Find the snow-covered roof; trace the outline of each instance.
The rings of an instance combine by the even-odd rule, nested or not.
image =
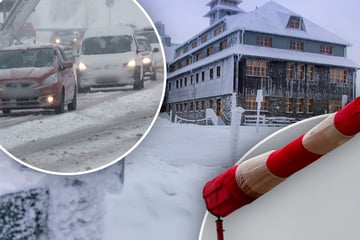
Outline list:
[[[184,67],[174,72],[168,73],[168,78],[171,78],[179,74],[185,73],[197,68],[199,68],[206,65],[233,55],[249,56],[254,57],[259,57],[269,59],[276,59],[286,61],[293,61],[314,64],[335,66],[339,67],[358,68],[359,66],[349,59],[344,57],[333,56],[311,53],[307,52],[293,51],[282,49],[263,47],[256,46],[250,45],[240,45],[235,45],[222,51],[200,60],[190,65]]]
[[[307,39],[338,44],[349,46],[351,44],[340,37],[329,31],[304,18],[301,15],[290,10],[273,1],[270,1],[253,11],[236,15],[226,17],[226,21],[228,25],[228,29],[239,28],[246,30],[279,35],[294,37],[303,39]],[[287,28],[288,23],[291,16],[301,17],[305,26],[306,31],[295,29]]]
[[[84,38],[92,37],[105,36],[112,36],[127,35],[131,36],[134,34],[134,30],[130,27],[126,26],[118,26],[116,27],[112,27],[96,28],[87,30],[84,36]]]
[[[207,6],[211,6],[212,4],[213,3],[219,0],[211,0],[208,4],[207,2]],[[243,0],[232,0],[237,3],[235,4],[239,4],[243,2]]]
[[[302,17],[301,15],[290,10],[273,1],[269,1],[261,7],[249,12],[245,12],[230,16],[226,16],[218,21],[217,23],[221,21],[226,21],[227,27],[226,31],[220,35],[223,36],[232,32],[237,29],[240,29],[246,31],[251,31],[275,35],[292,37],[317,41],[338,44],[348,46],[352,46],[349,42],[329,31]],[[293,16],[300,17],[305,25],[305,31],[295,29],[287,28],[289,20]],[[215,26],[216,24],[214,23],[191,38],[180,46],[187,44],[200,36]],[[212,41],[216,39],[210,39],[206,44]],[[197,48],[201,48],[200,44]]]
[[[167,63],[171,62],[174,58],[174,54],[177,47],[178,47],[177,45],[173,45],[169,47],[168,46],[164,46],[165,55],[166,61]]]

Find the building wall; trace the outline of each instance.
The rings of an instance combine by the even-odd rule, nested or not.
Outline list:
[[[293,40],[298,40],[303,42],[304,44],[304,52],[308,52],[315,53],[319,54],[321,45],[328,45],[332,46],[333,50],[333,55],[336,56],[340,56],[344,57],[345,56],[345,52],[346,46],[332,43],[330,43],[301,39],[295,37],[291,37],[275,35],[263,33],[247,31],[245,31],[244,36],[244,44],[253,45],[257,46],[257,38],[260,36],[267,36],[272,37],[272,47],[274,48],[285,49],[290,49],[290,42]]]
[[[262,110],[262,114],[269,116],[283,116],[299,118],[299,119],[331,112],[337,110],[337,108],[333,109],[329,108],[331,101],[336,101],[341,102],[343,95],[347,96],[349,101],[354,98],[353,93],[354,78],[353,80],[354,69],[347,69],[347,83],[334,83],[330,82],[330,70],[331,66],[324,66],[307,64],[294,62],[295,66],[301,65],[305,66],[304,78],[299,80],[296,71],[293,79],[289,79],[287,72],[287,66],[288,62],[274,60],[269,62],[269,76],[265,77],[246,76],[246,59],[244,58],[239,62],[238,95],[238,104],[248,111],[244,114],[255,114],[255,111],[249,110],[249,104],[246,100],[249,95],[256,95],[257,89],[263,89],[263,96],[267,98],[267,108]],[[313,80],[309,79],[308,68],[309,65],[314,67],[315,70]],[[298,109],[297,102],[298,98],[303,100],[303,107]],[[289,97],[293,99],[291,110],[289,111],[288,101]],[[311,111],[308,110],[308,100],[312,101]]]
[[[234,62],[232,57],[223,59],[215,61],[208,65],[198,68],[177,76],[168,80],[168,89],[167,87],[168,96],[167,100],[169,104],[170,103],[185,101],[191,99],[198,99],[207,98],[213,96],[219,96],[229,94],[231,94],[233,90],[233,66]],[[213,79],[210,79],[210,69],[213,69]],[[217,76],[217,67],[220,67],[220,77]],[[204,73],[204,80],[202,80],[202,73]],[[169,91],[169,84],[171,85],[171,89]],[[178,82],[178,87],[176,87],[176,82]],[[185,77],[187,82],[185,86]]]

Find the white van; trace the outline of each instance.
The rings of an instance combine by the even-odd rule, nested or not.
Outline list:
[[[137,54],[143,50],[139,49],[134,39],[134,32],[131,27],[123,26],[116,27],[95,29],[90,29],[85,33],[79,55],[77,66],[77,79],[79,92],[89,91],[91,87],[110,87],[128,85],[133,85],[134,90],[138,90],[144,88],[143,59]]]

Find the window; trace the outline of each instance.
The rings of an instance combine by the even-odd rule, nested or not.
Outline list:
[[[333,53],[333,47],[329,45],[321,45],[320,48],[320,53],[326,55],[332,55]]]
[[[305,31],[305,26],[302,18],[298,16],[291,16],[289,19],[287,26],[287,28],[289,28],[299,30]]]
[[[180,81],[180,88],[184,87],[183,86],[183,79],[180,79],[179,83]]]
[[[170,67],[170,72],[174,72],[176,68],[175,64],[171,64]]]
[[[184,85],[186,88],[187,84],[187,77],[185,77],[184,80]]]
[[[184,103],[184,111],[187,111],[187,103]]]
[[[214,49],[212,45],[211,47],[207,48],[206,52],[206,56],[209,56],[213,54],[214,53]]]
[[[175,53],[175,58],[179,57],[180,55],[180,49],[178,49],[175,51],[176,55]]]
[[[191,80],[191,85],[193,85],[193,76],[192,74],[190,78]]]
[[[258,36],[257,39],[257,45],[260,46],[268,47],[272,47],[272,37],[270,36]]]
[[[292,113],[293,111],[293,98],[288,98],[287,101],[287,107],[286,112],[288,113]]]
[[[189,56],[186,60],[186,65],[190,65],[192,62],[192,58],[190,57]]]
[[[290,49],[293,50],[300,51],[304,51],[304,42],[296,40],[291,40],[290,43]]]
[[[213,68],[210,68],[210,75],[209,73],[210,77],[210,80],[213,80],[214,76],[214,72]]]
[[[196,105],[196,110],[199,110],[199,102],[197,100]]]
[[[214,101],[213,100],[209,100],[209,106],[210,108],[214,108]]]
[[[330,113],[336,112],[337,111],[341,109],[342,105],[341,100],[330,100],[329,105],[329,109]]]
[[[303,111],[304,99],[303,98],[299,98],[298,100],[297,98],[297,113],[302,113]]]
[[[297,71],[297,79],[300,80],[304,80],[305,78],[305,65],[303,64],[298,64]]]
[[[183,53],[189,52],[188,51],[188,46],[185,46],[183,49]]]
[[[294,79],[295,77],[295,64],[293,63],[288,63],[287,66],[287,79]]]
[[[199,83],[199,73],[196,73],[196,83]]]
[[[205,34],[201,36],[200,39],[201,43],[205,43],[207,40],[207,35]]]
[[[309,65],[307,68],[307,80],[312,81],[314,81],[315,67],[313,65]]]
[[[331,68],[330,71],[330,82],[333,83],[340,83],[344,84],[347,83],[347,70],[342,68]]]
[[[293,18],[291,19],[290,19],[289,23],[289,27],[295,29],[299,29],[300,25],[300,21],[297,19]]]
[[[214,37],[218,35],[226,30],[226,25],[227,24],[223,23],[221,24],[217,27],[214,29]]]
[[[199,61],[201,58],[201,52],[197,52],[195,55],[195,61]]]
[[[307,102],[307,113],[313,113],[313,99],[308,99]]]
[[[168,85],[168,90],[171,91],[171,82],[169,82]]]
[[[206,80],[205,79],[205,72],[203,71],[202,70],[201,75],[202,81]]]
[[[181,60],[178,64],[178,69],[181,69],[182,68],[182,64]]]
[[[264,77],[268,76],[268,62],[264,60],[251,59],[247,59],[246,62],[246,75],[249,76]]]
[[[263,97],[263,101],[261,103],[261,109],[266,110],[268,110],[268,106],[269,98],[267,97]]]
[[[223,39],[225,40],[220,41],[219,46],[219,50],[221,51],[227,48],[227,39]]]
[[[256,96],[254,95],[247,95],[246,98],[247,110],[255,110],[257,109],[256,104],[257,104],[256,101]]]
[[[203,99],[201,102],[201,109],[204,110],[205,110],[205,101]]]
[[[192,50],[193,49],[197,47],[197,40],[193,40],[191,43]]]
[[[221,76],[221,66],[217,66],[216,69],[216,74],[217,78],[220,78]]]
[[[176,112],[179,112],[179,104],[176,104]]]
[[[176,88],[179,88],[179,80],[176,80]]]

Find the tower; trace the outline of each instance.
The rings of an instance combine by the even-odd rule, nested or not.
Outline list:
[[[243,0],[212,0],[206,5],[210,7],[210,10],[203,16],[205,17],[209,17],[210,19],[210,25],[211,25],[216,22],[220,19],[224,17],[224,16],[233,15],[244,12],[243,10],[238,7],[239,4],[243,2]]]

